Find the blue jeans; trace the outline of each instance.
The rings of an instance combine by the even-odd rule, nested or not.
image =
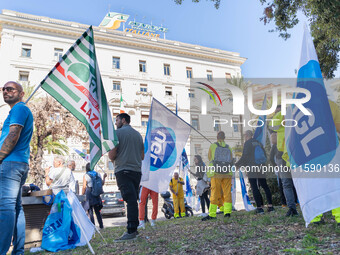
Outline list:
[[[26,180],[29,168],[28,164],[22,162],[6,161],[0,165],[0,232],[1,230],[0,239],[0,255],[6,254],[11,244],[11,243],[13,237],[13,249],[12,254],[24,254],[25,232],[25,218],[23,208],[21,202],[21,188]]]
[[[281,178],[283,190],[288,208],[296,210],[296,204],[294,190],[294,185],[292,177],[290,171],[286,172],[283,171],[278,173],[279,174],[279,178]],[[280,166],[285,166],[285,163],[283,159],[281,158],[282,159],[277,159],[277,165]]]

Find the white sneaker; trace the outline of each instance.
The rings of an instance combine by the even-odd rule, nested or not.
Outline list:
[[[151,220],[150,223],[151,227],[155,227],[155,220]]]
[[[205,213],[201,213],[200,216],[201,217],[205,217],[207,215]]]
[[[138,229],[145,229],[145,223],[143,219],[141,222],[140,220],[140,223],[138,227]]]

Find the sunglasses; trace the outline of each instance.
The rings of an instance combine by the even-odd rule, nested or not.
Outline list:
[[[16,90],[18,90],[12,87],[3,87],[1,88],[0,88],[2,92],[6,91],[7,89],[7,92],[12,92]]]

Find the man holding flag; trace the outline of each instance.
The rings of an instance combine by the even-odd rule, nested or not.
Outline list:
[[[117,135],[119,139],[119,145],[109,152],[109,157],[111,161],[115,163],[115,173],[118,187],[121,192],[123,199],[127,204],[127,231],[119,238],[114,241],[123,241],[132,240],[137,237],[137,228],[139,224],[138,215],[138,190],[141,179],[141,165],[144,158],[144,150],[143,139],[139,132],[134,129],[130,126],[130,115],[123,113],[116,116]]]

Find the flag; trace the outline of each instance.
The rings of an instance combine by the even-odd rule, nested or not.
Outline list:
[[[158,193],[160,193],[168,190],[170,180],[171,180],[173,173],[180,159],[181,154],[187,141],[191,128],[187,123],[176,115],[154,98],[152,102],[145,139],[145,157],[142,163],[142,180],[141,185],[146,187]]]
[[[83,246],[87,244],[88,244],[92,237],[95,232],[95,227],[86,214],[83,208],[75,194],[71,191],[67,193],[67,198],[71,206],[72,210],[72,217],[74,221],[74,222],[80,230],[80,239],[79,243],[76,244],[76,246]]]
[[[73,148],[74,151],[81,157],[85,160],[85,161],[90,162],[90,155],[89,154],[85,154],[85,153],[80,151],[77,149]]]
[[[329,103],[318,60],[311,36],[306,25],[305,26],[300,62],[296,87],[303,88],[309,90],[311,94],[311,99],[303,105],[312,114],[311,116],[305,115],[296,107],[287,111],[286,119],[294,119],[297,123],[296,127],[288,128],[285,129],[286,146],[292,170],[292,175],[299,200],[303,216],[307,226],[315,216],[335,208],[340,207],[340,179],[338,175],[332,176],[331,171],[336,166],[340,164],[340,150],[335,127]],[[304,93],[298,93],[293,96],[298,99],[305,97]],[[317,171],[311,171],[311,166],[321,168],[321,174]]]
[[[184,173],[185,179],[184,177],[185,183],[186,199],[188,204],[191,206],[192,206],[192,199],[193,195],[191,186],[190,182],[189,173],[190,166],[189,163],[185,149],[183,149],[181,156],[180,162],[180,166],[181,168]]]
[[[125,109],[122,95],[122,91],[121,93],[120,104],[120,113],[125,113]]]
[[[245,209],[247,211],[255,210],[255,208],[251,203],[249,197],[247,193],[247,191],[245,183],[243,176],[242,171],[239,171],[239,175],[241,187],[242,196]]]
[[[254,133],[254,139],[255,139],[262,143],[262,144],[265,148],[266,142],[267,127],[266,122],[266,115],[259,116],[257,126],[257,127]],[[267,99],[265,94],[265,96],[262,105],[261,110],[266,110],[267,108]]]
[[[89,135],[90,141],[90,146],[91,168],[93,169],[96,164],[103,154],[111,150],[119,143],[113,125],[111,113],[107,103],[106,97],[99,70],[96,56],[92,25],[75,43],[49,73],[40,85],[43,89],[53,97],[80,121],[84,124]]]

